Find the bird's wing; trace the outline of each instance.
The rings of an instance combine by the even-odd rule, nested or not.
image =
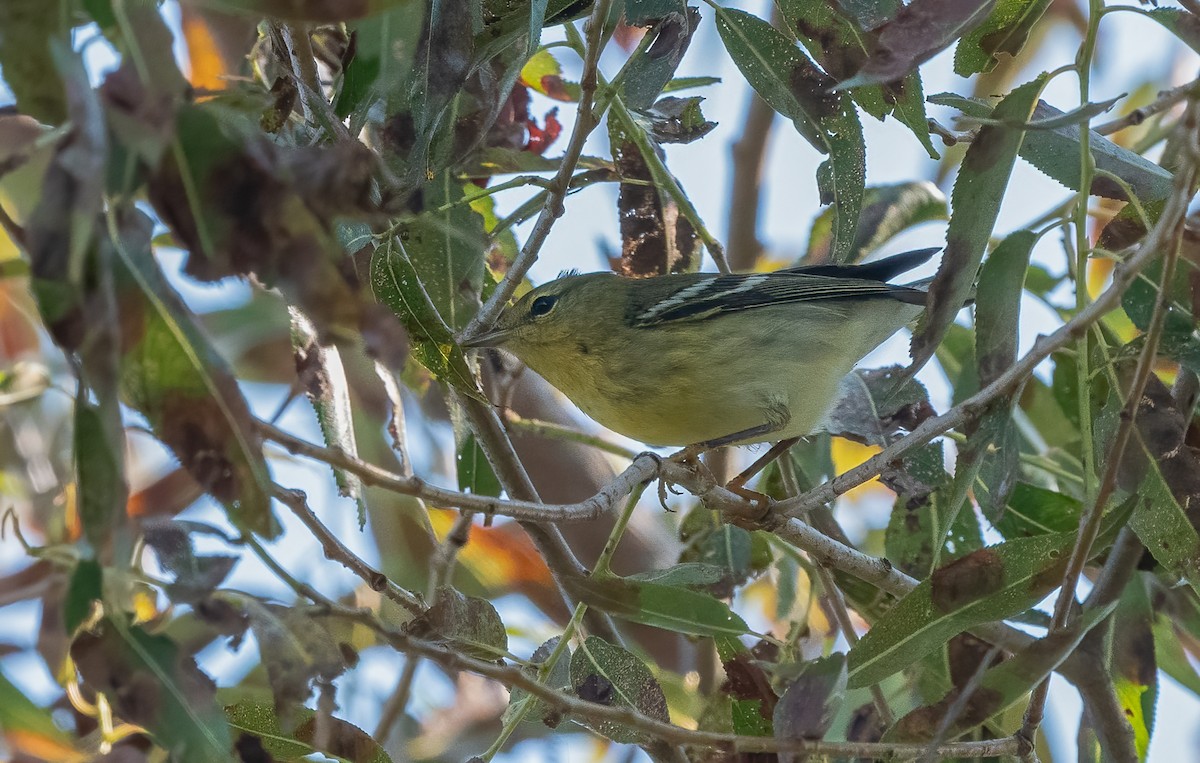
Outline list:
[[[636,304],[631,316],[633,325],[642,327],[673,322],[700,320],[724,314],[773,305],[834,300],[890,299],[924,306],[927,295],[921,290],[887,284],[879,281],[776,271],[762,274],[741,274],[706,277],[682,283],[679,289],[664,297],[660,293],[653,303]]]

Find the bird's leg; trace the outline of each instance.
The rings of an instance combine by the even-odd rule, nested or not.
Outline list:
[[[765,439],[772,433],[784,429],[790,421],[790,412],[786,405],[778,404],[764,407],[764,413],[767,420],[763,424],[702,443],[693,447],[713,448],[760,438]],[[771,500],[769,496],[745,487],[747,482],[800,439],[796,437],[783,440],[772,446],[764,455],[757,459],[744,471],[726,483],[725,488],[750,501],[761,501],[765,509]]]
[[[725,487],[730,490],[741,495],[746,483],[783,454],[799,441],[799,436],[782,440],[776,443],[748,467],[728,482]]]

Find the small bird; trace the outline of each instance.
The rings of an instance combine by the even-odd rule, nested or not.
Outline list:
[[[768,273],[725,275],[702,273],[631,279],[608,273],[566,275],[532,290],[503,311],[492,330],[464,341],[464,347],[504,347],[572,400],[585,414],[611,430],[649,445],[707,448],[798,438],[818,431],[836,400],[840,382],[859,360],[923,312],[927,295],[922,285],[892,285],[886,281],[927,261],[938,248],[907,252],[862,265],[822,265],[790,268]]]

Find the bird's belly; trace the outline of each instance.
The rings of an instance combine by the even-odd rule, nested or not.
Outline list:
[[[591,399],[593,404],[580,406],[584,413],[602,425],[618,433],[650,445],[664,446],[689,445],[724,438],[736,433],[759,428],[769,423],[783,410],[791,414],[780,430],[747,438],[735,444],[746,444],[807,435],[814,431],[826,414],[832,402],[833,389],[819,380],[796,377],[783,387],[769,386],[755,379],[753,368],[748,368],[743,383],[731,388],[704,385],[707,376],[679,375],[675,382],[654,390],[645,389],[623,394],[614,390],[605,395],[579,396],[580,400]],[[683,379],[697,379],[701,385],[687,384]]]

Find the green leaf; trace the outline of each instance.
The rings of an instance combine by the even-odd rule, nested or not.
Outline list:
[[[49,709],[44,709],[36,705],[0,670],[0,729],[10,735],[18,732],[41,738],[38,741],[66,748],[70,745],[70,737],[56,726],[53,720]]]
[[[63,607],[64,611],[63,616],[66,633],[71,636],[81,624],[86,621],[92,610],[92,602],[102,600],[102,569],[97,561],[89,559],[81,559],[72,571]]]
[[[1126,720],[1133,729],[1135,746],[1140,760],[1145,761],[1154,727],[1156,702],[1158,695],[1158,671],[1153,626],[1155,615],[1146,586],[1153,583],[1148,573],[1134,573],[1122,593],[1113,615],[1111,640],[1111,668],[1114,692]]]
[[[1200,676],[1181,644],[1181,637],[1171,613],[1159,610],[1155,615],[1152,627],[1154,642],[1154,653],[1158,668],[1196,696],[1200,698]]]
[[[653,40],[649,46],[639,46],[624,68],[625,75],[621,84],[621,96],[629,108],[635,111],[644,111],[650,108],[673,76],[702,18],[697,8],[688,8],[684,0],[672,0],[670,11],[663,12],[647,35],[653,35]]]
[[[1016,361],[1021,296],[1032,248],[1039,238],[1033,231],[1021,230],[1009,235],[991,254],[984,263],[978,281],[986,286],[978,290],[975,300],[976,358],[981,386],[988,386]]]
[[[900,233],[925,222],[949,219],[948,206],[945,197],[937,186],[927,181],[915,181],[891,185],[869,187],[865,189],[864,202],[851,251],[849,261],[856,262],[864,259]],[[835,209],[831,207],[822,211],[814,222],[804,258],[809,262],[822,262],[828,259],[832,242]]]
[[[1154,8],[1144,13],[1170,31],[1180,40],[1194,51],[1200,52],[1200,17],[1189,11],[1173,8]]]
[[[895,725],[884,737],[884,741],[929,741],[941,735],[945,738],[955,738],[980,726],[1006,709],[1024,701],[1032,688],[1041,682],[1076,649],[1088,631],[1108,616],[1114,610],[1111,606],[1087,609],[1067,627],[1035,641],[1029,646],[984,673],[978,686],[967,697],[962,697],[958,688],[954,689],[939,702],[912,711],[897,721]],[[959,711],[951,714],[951,707],[960,707]]]
[[[123,271],[136,282],[139,295],[127,298],[130,315],[124,334],[134,339],[127,344],[122,364],[121,389],[125,401],[144,415],[159,438],[168,445],[201,486],[224,504],[231,520],[238,527],[272,539],[280,529],[270,509],[270,480],[254,419],[231,371],[203,334],[193,314],[167,282],[149,248],[151,220],[140,212],[131,212],[121,220]]]
[[[768,105],[791,120],[799,133],[820,152],[830,157],[817,172],[823,203],[832,205],[836,209],[831,249],[831,261],[838,263],[850,261],[865,188],[865,144],[856,111],[846,95],[828,91],[834,82],[786,37],[764,20],[739,10],[717,7],[718,30],[728,52],[749,83]]]
[[[289,310],[291,318],[291,338],[299,382],[313,408],[324,444],[357,459],[358,451],[354,429],[349,386],[338,346],[321,346],[315,327],[299,310],[293,308]],[[330,465],[340,495],[361,501],[363,488],[360,477],[338,466]],[[360,531],[365,525],[365,512],[360,511]]]
[[[875,31],[875,43],[867,60],[854,76],[839,83],[839,89],[898,80],[983,22],[995,4],[995,0],[971,0],[965,3],[954,0],[913,0]]]
[[[523,710],[523,722],[542,723],[551,728],[555,728],[562,720],[561,713],[553,708],[543,700],[530,695],[519,687],[514,686],[511,690],[509,704],[505,711],[503,721],[509,722],[510,714]],[[571,651],[569,647],[564,647],[557,660],[550,668],[543,683],[548,688],[563,692],[570,692],[572,688],[570,671],[571,659]],[[557,636],[546,641],[538,647],[531,656],[528,664],[523,667],[523,671],[532,678],[537,677],[559,644],[561,638]]]
[[[340,119],[356,114],[355,122],[365,118],[365,113],[374,102],[383,99],[384,115],[391,116],[407,104],[402,98],[408,91],[418,44],[424,23],[424,6],[409,0],[402,0],[397,6],[379,15],[347,23],[347,31],[355,36],[354,55],[344,68],[341,87],[334,101],[334,111]]]
[[[1122,465],[1122,481],[1129,481],[1132,471],[1145,471],[1134,495],[1137,505],[1129,524],[1142,542],[1164,568],[1184,579],[1195,590],[1200,592],[1200,536],[1197,532],[1194,514],[1200,489],[1200,456],[1184,443],[1184,436],[1190,416],[1185,420],[1175,408],[1169,392],[1158,378],[1151,376],[1137,414],[1135,430]]]
[[[335,717],[325,719],[329,735],[327,749],[319,750],[313,746],[316,729],[316,712],[306,708],[296,710],[297,724],[291,732],[284,731],[279,716],[274,707],[268,703],[242,701],[225,708],[230,727],[243,735],[256,738],[262,749],[276,760],[289,761],[304,759],[313,754],[324,753],[351,763],[391,763],[391,759],[379,744],[361,729],[346,721]]]
[[[936,570],[930,579],[922,582],[879,619],[849,653],[849,687],[856,688],[871,685],[913,664],[955,635],[983,623],[1009,618],[1033,606],[1061,584],[1062,574],[1076,538],[1076,532],[1065,532],[1017,539],[979,550]],[[1094,549],[1101,554],[1128,517],[1127,506],[1106,515]]]
[[[824,71],[837,81],[847,79],[859,70],[868,57],[874,44],[874,33],[865,32],[835,3],[818,0],[782,0],[777,4],[785,26],[793,32]],[[919,73],[913,71],[899,82],[888,85],[872,84],[851,89],[850,96],[869,115],[881,120],[890,112],[911,129],[931,158],[937,159],[938,155],[931,142]]]
[[[502,488],[482,448],[478,443],[473,433],[468,433],[459,448],[456,460],[459,490],[473,494],[497,497],[501,494]]]
[[[884,550],[889,561],[901,570],[919,578],[928,575],[936,550],[941,548],[944,537],[940,529],[946,517],[942,516],[948,506],[936,493],[950,482],[943,464],[942,443],[930,443],[908,452],[900,463],[883,471],[880,479],[896,493],[896,499],[884,538]]]
[[[570,679],[576,695],[585,700],[613,707],[633,709],[651,718],[664,722],[671,722],[667,705],[662,689],[645,664],[631,653],[596,636],[589,636],[572,655],[570,666]],[[649,741],[644,734],[607,721],[594,723],[584,718],[575,718],[579,722],[611,740],[622,743],[644,743]]]
[[[745,622],[724,603],[708,595],[673,586],[609,576],[565,579],[565,585],[571,595],[590,605],[621,618],[675,632],[699,636],[735,636],[747,633],[749,629]]]
[[[973,290],[976,276],[984,255],[1025,133],[1018,129],[985,125],[967,150],[952,193],[952,214],[947,235],[947,244],[936,276],[929,289],[928,308],[913,336],[911,350],[913,370],[919,368],[933,355],[953,320]],[[1027,120],[1046,81],[1046,75],[1042,75],[1015,89],[998,104],[992,115],[997,121],[1012,117]]]
[[[423,199],[428,211],[401,226],[398,234],[404,242],[408,256],[421,278],[434,308],[451,329],[458,330],[466,326],[477,308],[483,281],[485,244],[483,218],[464,200],[468,198],[462,183],[446,171],[425,186]]]
[[[846,655],[840,652],[804,663],[795,679],[789,682],[774,709],[773,724],[775,738],[782,741],[822,739],[832,724],[836,713],[844,700],[847,681]]]
[[[1045,13],[1052,0],[998,0],[994,8],[984,22],[960,40],[955,52],[954,63],[955,72],[960,76],[966,77],[973,74],[991,71],[999,61],[1001,54],[1016,56],[1024,46],[1032,29]]]
[[[51,50],[52,41],[58,41],[65,49],[70,47],[70,29],[67,23],[68,15],[37,0],[7,0],[0,4],[0,67],[3,71],[4,81],[15,98],[19,112],[33,117],[46,124],[61,124],[67,115],[67,104],[62,82],[59,78]]]
[[[145,727],[162,747],[170,751],[172,759],[181,763],[203,763],[230,758],[232,743],[226,719],[215,701],[215,685],[196,665],[195,660],[165,635],[152,635],[141,627],[107,616],[91,630],[80,634],[71,645],[70,654],[87,684],[108,696],[116,714],[126,721]]]
[[[394,312],[408,331],[413,342],[412,351],[417,360],[433,374],[468,395],[479,398],[475,377],[462,351],[455,342],[453,334],[431,302],[430,296],[399,238],[389,236],[382,245],[376,248],[371,258],[370,279],[377,298]]]
[[[1144,204],[1163,199],[1170,193],[1173,182],[1171,173],[1129,149],[1119,146],[1098,133],[1090,132],[1090,143],[1095,166],[1126,181]],[[1072,190],[1078,190],[1080,182],[1080,125],[1075,124],[1048,130],[1030,130],[1020,146],[1020,156],[1048,176]],[[930,96],[929,102],[955,107],[970,117],[987,118],[990,114],[987,103],[951,94]],[[1109,198],[1126,200],[1125,190],[1106,176],[1095,176],[1089,193]],[[1035,122],[1057,118],[1064,113],[1040,100],[1032,114],[1022,119]]]
[[[684,562],[661,570],[652,570],[627,576],[628,580],[702,591],[711,589],[729,578],[729,568],[725,566],[700,562]]]
[[[679,77],[671,80],[663,89],[663,94],[667,94],[684,90],[708,86],[718,84],[722,81],[720,77],[704,76],[698,76],[694,77]]]
[[[492,604],[484,599],[466,596],[447,586],[440,586],[437,592],[432,606],[424,613],[405,625],[406,631],[418,637],[433,639],[479,659],[492,660],[502,658],[507,654],[508,644],[507,633],[503,622]]]
[[[117,422],[114,428],[98,408],[81,399],[76,401],[75,416],[75,460],[78,480],[79,516],[85,535],[94,551],[102,551],[111,539],[114,527],[124,519],[128,489],[125,479],[123,459],[125,447],[123,432],[120,428],[120,416],[114,401],[112,413]]]
[[[996,529],[1007,539],[1071,531],[1078,527],[1082,506],[1078,500],[1067,495],[1023,482],[1018,482],[1009,497],[1004,513],[995,524]]]

